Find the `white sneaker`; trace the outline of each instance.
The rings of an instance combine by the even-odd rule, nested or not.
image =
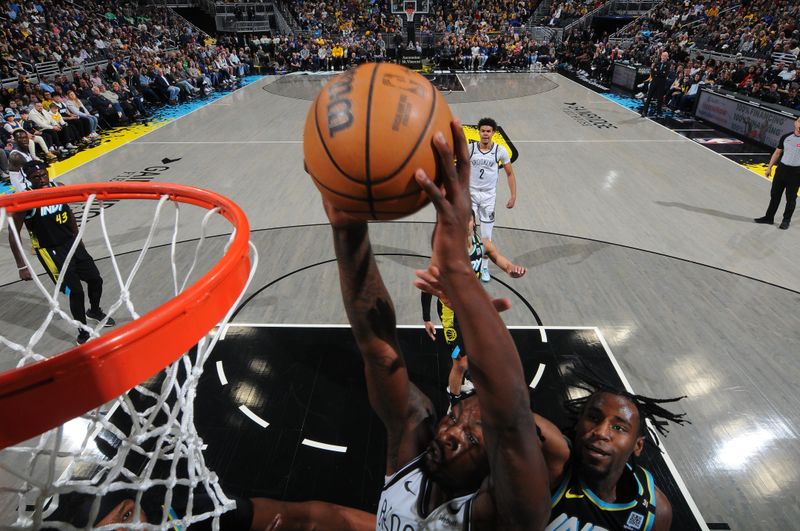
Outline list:
[[[489,267],[483,267],[480,272],[480,280],[485,283],[486,283],[490,282],[491,278],[488,268]]]
[[[78,147],[71,143],[68,143],[66,146],[67,149],[78,149],[76,148]]]

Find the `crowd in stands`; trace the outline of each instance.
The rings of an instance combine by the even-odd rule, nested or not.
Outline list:
[[[740,4],[732,1],[696,1],[668,0],[620,32],[631,42],[611,44],[604,38],[597,40],[587,33],[569,35],[558,50],[557,60],[560,65],[604,82],[610,81],[614,61],[620,60],[647,65],[652,64],[663,50],[669,53],[672,66],[666,98],[668,106],[679,112],[690,110],[700,88],[704,85],[742,94],[766,102],[799,110],[797,59],[800,55],[800,30],[797,25],[800,14],[800,3],[784,0],[757,0]],[[704,51],[726,53],[725,58],[704,56]]]
[[[347,37],[353,35],[367,35],[382,32],[396,32],[402,30],[402,22],[397,16],[392,14],[388,2],[373,0],[362,1],[356,0],[334,0],[327,2],[321,2],[313,0],[300,0],[295,2],[287,2],[287,6],[294,17],[299,24],[302,31],[315,38],[333,35]]]
[[[69,157],[82,147],[96,143],[102,130],[147,119],[155,108],[204,96],[214,91],[235,86],[239,78],[248,74],[253,60],[246,49],[235,47],[235,41],[229,40],[211,46],[182,19],[167,9],[153,7],[139,8],[134,4],[119,4],[102,0],[78,5],[47,0],[30,3],[7,2],[3,9],[8,18],[2,19],[0,45],[3,76],[15,80],[4,84],[0,94],[4,122],[0,137],[4,148],[0,154],[0,179],[8,174],[6,155],[14,148],[15,130],[27,131],[30,153],[37,158],[55,159]],[[53,76],[34,78],[33,65],[46,61],[57,61],[59,71]],[[93,60],[103,62],[92,66]]]
[[[598,8],[603,5],[603,0],[569,0],[562,2],[553,3],[546,22],[548,26],[555,27],[566,27],[571,23],[579,19],[591,11]]]
[[[460,36],[477,34],[496,33],[506,34],[522,26],[527,25],[537,2],[530,0],[485,0],[478,3],[473,0],[431,0],[428,14],[423,17],[418,24],[418,30],[422,32],[454,33]]]

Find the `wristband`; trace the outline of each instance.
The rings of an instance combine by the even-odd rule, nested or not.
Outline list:
[[[18,271],[20,271],[28,268],[27,264],[26,266],[20,267],[19,266]]]

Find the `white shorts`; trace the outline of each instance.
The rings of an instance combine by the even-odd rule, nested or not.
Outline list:
[[[480,191],[470,190],[472,204],[472,208],[478,223],[494,223],[495,215],[496,191]]]

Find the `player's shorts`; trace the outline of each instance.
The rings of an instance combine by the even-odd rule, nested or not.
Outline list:
[[[41,247],[36,249],[37,257],[54,283],[58,280],[59,276],[64,276],[60,290],[68,295],[69,290],[81,290],[80,281],[90,281],[101,277],[93,259],[89,254],[82,243],[78,245],[68,266],[64,269],[64,263],[70,250],[72,243],[47,248]]]
[[[496,191],[480,191],[470,190],[471,199],[473,211],[477,220],[481,223],[494,223],[495,215]]]
[[[466,350],[464,349],[463,342],[455,314],[452,309],[437,300],[437,308],[442,325],[445,342],[451,349],[451,358],[456,359],[466,355]]]

